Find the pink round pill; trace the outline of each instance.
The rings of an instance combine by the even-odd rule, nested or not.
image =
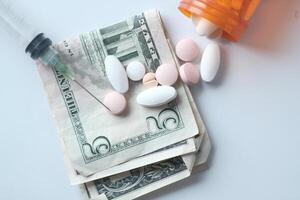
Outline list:
[[[145,74],[144,78],[143,79],[143,85],[148,88],[155,87],[159,84],[158,83],[155,77],[155,73],[150,72],[150,73]]]
[[[127,102],[125,98],[122,94],[118,93],[119,92],[112,91],[105,95],[104,101],[103,102],[105,106],[109,109],[112,114],[117,115],[121,114],[126,108],[127,106]]]
[[[176,55],[183,61],[191,61],[195,60],[198,56],[200,51],[198,46],[196,42],[190,38],[186,38],[179,41],[176,46]]]
[[[170,86],[176,83],[176,82],[178,78],[178,71],[175,65],[173,64],[161,64],[157,69],[155,75],[157,82],[162,85],[166,85]]]
[[[189,85],[193,85],[197,84],[200,80],[200,74],[199,70],[194,64],[190,63],[186,63],[181,66],[179,72],[180,70],[180,76],[183,82]]]

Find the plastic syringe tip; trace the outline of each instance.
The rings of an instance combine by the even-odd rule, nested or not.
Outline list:
[[[64,64],[61,60],[59,56],[59,53],[51,46],[48,47],[48,48],[44,50],[44,52],[40,55],[39,56],[39,60],[43,62],[42,63],[48,66],[52,67],[63,75],[67,78],[71,80],[75,80],[75,74],[71,68]]]

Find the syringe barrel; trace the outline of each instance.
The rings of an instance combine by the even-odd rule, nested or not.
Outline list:
[[[0,0],[0,20],[4,23],[5,27],[10,30],[7,30],[9,34],[14,36],[16,40],[19,40],[25,48],[39,33],[28,21],[26,21],[24,17],[17,14],[18,13],[16,5],[13,5],[13,2],[6,0]]]

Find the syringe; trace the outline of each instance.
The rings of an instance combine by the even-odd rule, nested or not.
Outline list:
[[[0,0],[0,20],[2,20],[9,32],[15,35],[15,39],[20,40],[21,43],[26,47],[25,52],[30,54],[31,58],[35,60],[38,60],[46,66],[52,67],[67,78],[73,81],[97,101],[110,111],[110,109],[104,104],[94,95],[86,88],[79,82],[75,78],[75,74],[73,70],[62,62],[59,55],[58,51],[52,46],[52,41],[44,36],[44,34],[38,31],[34,28],[26,21],[24,17],[18,16],[15,11],[13,6],[12,6],[5,0]]]

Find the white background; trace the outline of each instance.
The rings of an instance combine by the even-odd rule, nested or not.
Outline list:
[[[218,200],[223,199],[263,200],[267,199],[278,200],[300,200],[300,194],[300,115],[300,96],[299,91],[300,77],[300,0],[263,0],[247,32],[239,43],[222,42],[222,66],[216,80],[210,84],[203,83],[193,88],[193,93],[212,139],[213,147],[210,169],[201,174],[197,174],[186,180],[146,196],[143,200],[158,199],[162,200],[189,199]],[[82,200],[78,187],[70,186],[58,141],[58,136],[35,65],[12,38],[0,28],[0,65],[1,69],[0,88],[0,117],[1,125],[0,150],[1,154],[0,175],[0,200],[68,200]],[[20,12],[26,13],[27,18],[55,41],[60,41],[68,37],[121,20],[136,13],[153,8],[160,10],[167,29],[174,43],[185,37],[193,37],[203,49],[207,43],[206,39],[201,38],[195,33],[192,23],[177,10],[178,0],[75,0],[53,0],[49,1],[31,0],[24,1],[14,0],[21,7]]]

